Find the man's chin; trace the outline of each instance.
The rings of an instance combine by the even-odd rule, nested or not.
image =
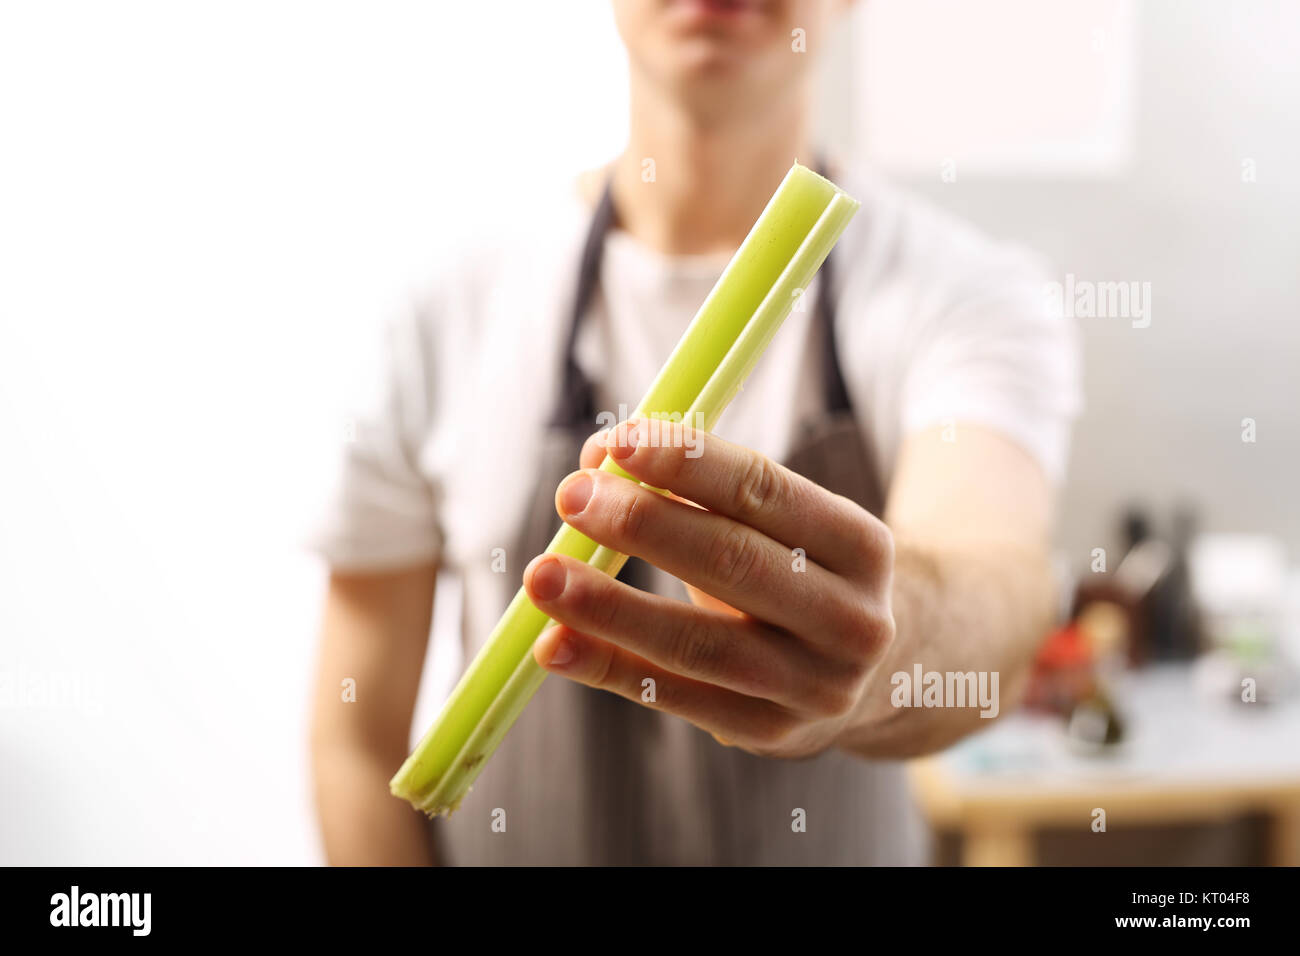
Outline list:
[[[714,83],[729,80],[738,81],[744,74],[749,56],[735,44],[724,42],[715,42],[708,38],[693,38],[680,44],[675,53],[674,72],[682,84],[694,81],[705,83]]]

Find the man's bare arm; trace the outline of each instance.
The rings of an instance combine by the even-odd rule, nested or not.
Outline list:
[[[1054,593],[1048,550],[1053,495],[1041,468],[1018,445],[988,429],[958,424],[946,431],[938,427],[909,437],[902,448],[885,519],[894,534],[895,549],[893,597],[896,636],[862,701],[862,716],[840,745],[865,756],[911,756],[931,752],[991,723],[975,707],[899,708],[892,705],[890,676],[901,671],[911,675],[918,663],[924,672],[997,672],[1000,712],[1009,709],[1022,692],[1035,647],[1050,623]]]
[[[920,663],[925,671],[998,671],[1000,702],[1008,707],[1022,680],[1051,605],[1046,543],[1050,503],[1049,485],[1030,456],[992,431],[959,425],[952,442],[938,429],[905,442],[886,523],[859,506],[747,448],[681,425],[654,432],[635,419],[589,441],[583,469],[567,477],[557,490],[556,507],[563,520],[604,546],[642,557],[688,584],[696,605],[638,591],[566,556],[542,555],[525,569],[524,586],[531,601],[557,623],[534,644],[534,658],[549,671],[680,716],[730,744],[764,756],[803,757],[837,746],[864,756],[901,756],[935,749],[983,723],[978,708],[894,708],[890,675]],[[640,483],[672,492],[671,498],[591,466],[602,448]],[[656,689],[652,702],[641,697],[648,678]]]
[[[436,565],[428,564],[380,574],[332,574],[326,599],[312,733],[315,796],[327,859],[333,865],[417,865],[435,862],[428,823],[420,813],[389,794],[388,781],[407,755],[411,722],[428,638],[436,577]],[[355,703],[344,700],[344,681],[355,680]]]

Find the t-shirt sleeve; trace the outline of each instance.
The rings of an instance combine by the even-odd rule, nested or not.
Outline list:
[[[438,559],[443,545],[437,509],[439,496],[435,481],[422,472],[419,455],[432,427],[435,400],[430,309],[427,305],[412,306],[386,322],[368,368],[358,374],[356,393],[349,405],[342,451],[336,457],[321,510],[308,535],[308,545],[335,569],[364,571],[394,568]]]
[[[1039,461],[1050,481],[1058,483],[1064,478],[1071,425],[1081,406],[1078,335],[1075,326],[1050,305],[1046,272],[1034,258],[1011,250],[990,257],[986,268],[953,282],[936,297],[919,333],[902,396],[902,426],[904,434],[935,426],[969,424],[989,427],[1016,442]]]

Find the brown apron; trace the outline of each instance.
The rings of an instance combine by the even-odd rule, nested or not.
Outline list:
[[[683,720],[558,677],[549,677],[511,731],[455,815],[436,822],[438,843],[446,862],[462,864],[901,864],[921,862],[925,837],[907,798],[899,764],[864,761],[835,751],[799,761],[764,759],[723,745]],[[514,554],[530,557],[543,551],[560,524],[554,509],[554,488],[576,467],[583,442],[596,428],[595,390],[574,356],[579,326],[597,290],[604,239],[615,218],[608,186],[593,216],[582,255],[563,354],[562,382],[538,464],[535,490]],[[820,485],[880,514],[883,496],[870,450],[857,425],[836,354],[831,261],[822,267],[816,310],[825,401],[822,417],[806,423],[784,464]],[[682,582],[633,557],[619,577],[634,586],[686,600]],[[503,610],[518,581],[502,589]]]

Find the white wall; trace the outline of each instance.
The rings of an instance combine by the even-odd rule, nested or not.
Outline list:
[[[321,571],[297,544],[324,459],[345,434],[337,410],[374,326],[478,202],[500,210],[528,181],[599,162],[616,151],[626,128],[622,55],[605,5],[270,2],[56,2],[0,4],[0,782],[0,863],[296,863],[318,859],[306,783],[305,716]]]
[[[1136,329],[1120,318],[1080,320],[1085,349],[1087,410],[1075,434],[1069,483],[1063,501],[1061,539],[1077,562],[1094,547],[1115,543],[1115,517],[1125,502],[1143,502],[1164,518],[1176,501],[1196,504],[1206,530],[1276,533],[1288,544],[1292,563],[1300,562],[1300,510],[1293,502],[1300,475],[1300,231],[1300,5],[1273,0],[1150,0],[1136,5],[1134,138],[1125,168],[1086,177],[1067,171],[1030,176],[983,169],[968,174],[958,162],[956,182],[942,182],[938,154],[928,170],[903,177],[908,184],[995,234],[1024,240],[1052,258],[1062,277],[1151,282],[1151,327]],[[1090,43],[1086,21],[1044,40],[1054,51]],[[893,38],[917,58],[916,70],[944,70],[944,64],[928,60],[923,36]],[[1242,443],[1241,419],[1257,421],[1257,443]],[[969,45],[982,56],[997,53],[973,36]],[[1251,160],[1257,180],[1243,183],[1244,162]],[[1065,4],[1096,10],[1099,18],[1110,4]],[[880,0],[879,7],[897,7],[901,0]],[[931,16],[929,30],[945,20]]]

